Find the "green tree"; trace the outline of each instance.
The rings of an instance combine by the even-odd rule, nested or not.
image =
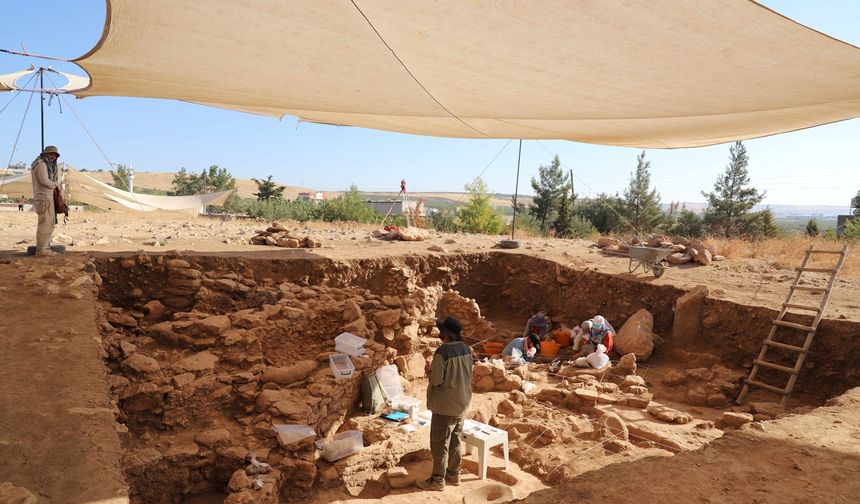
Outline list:
[[[660,196],[656,189],[650,189],[650,161],[645,161],[645,150],[637,158],[637,168],[631,175],[629,185],[625,190],[621,205],[620,212],[625,218],[625,224],[632,227],[634,231],[641,233],[651,233],[663,220],[663,214],[660,204]]]
[[[591,223],[600,233],[604,234],[608,233],[617,227],[619,220],[617,210],[621,205],[621,201],[617,194],[613,196],[602,193],[594,198],[580,200],[575,208],[575,214],[585,220]]]
[[[703,234],[703,223],[699,215],[692,211],[684,209],[680,212],[676,221],[670,230],[672,234],[689,237],[701,237]]]
[[[805,230],[807,236],[814,237],[818,236],[819,232],[819,228],[817,223],[814,219],[810,219],[806,225],[806,232]]]
[[[860,216],[860,190],[858,190],[857,194],[852,198],[851,203],[851,214],[856,216]]]
[[[356,185],[352,184],[344,194],[335,199],[325,201],[321,206],[321,215],[322,219],[329,222],[340,221],[350,221],[360,223],[369,223],[376,222],[379,216],[374,210],[366,205],[365,198]]]
[[[113,180],[112,185],[117,188],[128,191],[130,187],[129,177],[130,173],[128,169],[125,165],[121,164],[116,164],[116,171],[111,170],[110,173]]]
[[[564,193],[560,199],[556,217],[551,228],[555,231],[555,236],[561,238],[566,238],[570,237],[572,230],[574,214],[573,213],[573,206],[567,193]]]
[[[701,192],[707,199],[708,205],[704,216],[704,220],[710,232],[729,237],[738,236],[748,224],[748,218],[753,207],[764,199],[766,193],[753,188],[749,187],[748,163],[749,159],[744,145],[739,140],[730,149],[730,162],[727,166],[724,174],[717,179],[712,192]]]
[[[535,193],[530,212],[540,223],[541,231],[545,233],[552,227],[558,214],[558,209],[563,195],[571,189],[565,181],[566,177],[560,165],[560,158],[556,155],[548,166],[540,165],[539,170],[539,179],[531,178],[531,186]]]
[[[235,180],[226,168],[221,168],[217,165],[211,165],[208,170],[202,170],[200,174],[189,173],[184,166],[176,173],[172,182],[172,189],[168,194],[175,195],[190,195],[231,190],[235,190]]]
[[[773,214],[769,208],[764,210],[746,215],[743,219],[742,223],[739,229],[740,233],[752,239],[759,239],[772,238],[781,234],[780,228],[775,224]]]
[[[476,177],[473,181],[465,185],[465,189],[470,193],[470,199],[467,205],[458,211],[457,220],[457,225],[460,230],[473,233],[500,234],[504,232],[506,227],[505,223],[498,211],[491,205],[492,196],[488,191],[486,184],[480,177]]]
[[[437,209],[430,214],[428,221],[431,227],[438,231],[452,233],[457,232],[457,211],[455,206],[452,205]]]
[[[860,240],[860,217],[856,217],[849,220],[845,223],[841,237],[842,239],[854,241],[855,240]]]
[[[272,180],[272,175],[270,175],[264,180],[259,180],[253,177],[252,179],[257,186],[258,192],[253,194],[256,196],[259,201],[268,201],[274,199],[279,200],[283,198],[283,191],[285,190],[285,186],[280,186]]]

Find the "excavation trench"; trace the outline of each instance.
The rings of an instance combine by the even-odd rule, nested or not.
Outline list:
[[[327,501],[344,488],[353,495],[379,498],[395,486],[383,473],[398,464],[410,467],[410,477],[428,457],[426,432],[405,433],[357,410],[360,375],[395,362],[406,394],[424,399],[424,366],[438,344],[433,321],[450,313],[463,320],[467,338],[481,357],[481,339],[504,341],[518,334],[529,315],[540,308],[569,328],[598,313],[618,328],[641,308],[653,315],[654,353],[635,370],[617,363],[607,374],[584,373],[566,365],[551,373],[544,362],[513,370],[489,364],[476,364],[472,418],[508,430],[515,471],[490,470],[490,477],[516,488],[527,475],[544,485],[554,485],[604,465],[699,448],[724,433],[714,423],[724,411],[750,412],[757,421],[780,415],[771,395],[755,393],[751,408],[730,405],[777,311],[706,297],[676,302],[686,292],[632,278],[571,269],[537,258],[503,252],[467,255],[415,256],[349,261],[314,258],[276,259],[202,255],[137,255],[96,259],[103,282],[100,293],[103,338],[111,388],[123,423],[124,469],[135,502],[277,502],[297,499]],[[859,323],[824,319],[791,403],[814,406],[860,383],[854,364],[860,358]],[[321,459],[310,439],[283,446],[271,424],[308,424],[321,439],[349,429],[363,431],[365,449],[331,464]],[[346,331],[368,339],[366,357],[351,359],[357,371],[351,379],[335,380],[327,362],[337,335]],[[273,468],[261,477],[243,472],[251,454]],[[784,376],[764,374],[760,378],[778,383]],[[534,383],[535,388],[523,394],[524,382]],[[474,460],[468,459],[465,468],[474,472]]]

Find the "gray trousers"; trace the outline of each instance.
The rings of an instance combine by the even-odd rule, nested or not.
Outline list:
[[[464,423],[464,418],[439,415],[434,413],[431,418],[430,435],[430,443],[433,460],[432,478],[441,479],[449,475],[459,475],[461,462],[461,442],[460,438]]]

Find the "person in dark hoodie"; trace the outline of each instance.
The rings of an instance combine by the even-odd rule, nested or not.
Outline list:
[[[427,408],[432,412],[430,431],[430,442],[433,461],[433,469],[430,477],[415,484],[421,489],[440,491],[448,484],[455,486],[460,485],[461,443],[460,438],[465,418],[470,408],[472,391],[471,383],[473,363],[471,349],[461,340],[462,325],[458,319],[450,316],[445,319],[436,321],[443,344],[436,350],[428,370]]]

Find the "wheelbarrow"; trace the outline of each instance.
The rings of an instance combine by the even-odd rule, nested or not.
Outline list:
[[[628,269],[630,273],[634,272],[641,266],[646,273],[653,273],[656,278],[661,277],[669,265],[666,259],[673,251],[670,249],[630,245],[629,248],[629,254],[630,260]]]

